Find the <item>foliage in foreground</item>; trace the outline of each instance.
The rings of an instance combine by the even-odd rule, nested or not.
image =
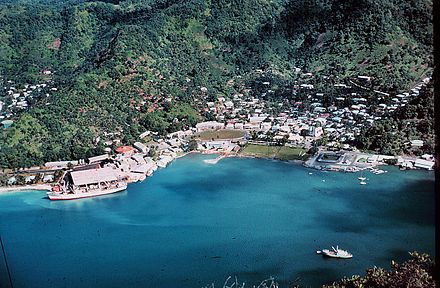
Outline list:
[[[375,267],[367,269],[365,276],[354,275],[350,278],[346,278],[328,285],[323,285],[322,288],[404,288],[410,287],[413,288],[432,288],[436,287],[435,270],[435,262],[430,258],[428,254],[421,254],[417,252],[409,252],[411,258],[401,264],[391,261],[391,270],[386,270],[382,268]],[[221,288],[245,288],[247,284],[238,282],[237,276],[234,280],[230,275]],[[257,286],[251,286],[254,288],[279,288],[280,286],[272,277],[263,281]],[[294,284],[288,288],[300,288],[301,285]],[[214,283],[204,288],[215,288]]]
[[[350,278],[346,278],[330,285],[324,285],[323,288],[346,288],[377,287],[396,288],[401,287],[424,288],[436,287],[435,280],[435,262],[430,259],[429,255],[416,252],[412,252],[410,259],[403,263],[399,264],[393,261],[391,263],[391,270],[387,270],[375,267],[367,270],[366,275],[362,277],[357,275]]]

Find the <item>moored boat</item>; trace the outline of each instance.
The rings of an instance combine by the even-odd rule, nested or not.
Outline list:
[[[70,171],[66,172],[59,184],[53,187],[52,191],[47,193],[50,200],[71,200],[92,197],[110,194],[122,191],[127,188],[127,183],[121,179],[117,178],[112,168],[101,168],[99,169],[94,169],[78,171]]]
[[[320,251],[317,251],[318,254],[321,254],[325,256],[333,258],[348,259],[353,257],[353,255],[347,251],[345,250],[339,249],[338,245],[335,249],[332,245],[332,249],[324,249]]]
[[[127,187],[126,185],[124,186],[107,189],[102,190],[98,189],[93,191],[71,193],[49,192],[47,194],[50,200],[71,200],[85,198],[99,196],[110,194],[118,192],[125,190]]]

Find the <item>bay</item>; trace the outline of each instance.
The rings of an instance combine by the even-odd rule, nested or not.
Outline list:
[[[381,175],[365,174],[368,185],[359,185],[359,174],[316,171],[296,164],[260,159],[226,158],[213,165],[202,161],[216,156],[192,154],[177,160],[142,183],[130,184],[128,190],[121,193],[94,198],[71,201],[49,201],[43,192],[19,192],[0,195],[0,231],[6,253],[14,287],[203,287],[213,283],[220,288],[228,276],[236,276],[249,287],[273,275],[284,288],[293,282],[306,287],[313,287],[355,274],[363,274],[366,269],[375,265],[388,268],[391,260],[401,261],[408,258],[408,251],[415,250],[428,253],[433,257],[435,253],[435,235],[434,173],[426,171],[400,171],[394,167],[385,167],[389,172]],[[324,259],[315,251],[337,245],[353,253],[355,258],[348,260]],[[1,262],[0,287],[7,287],[8,281]]]

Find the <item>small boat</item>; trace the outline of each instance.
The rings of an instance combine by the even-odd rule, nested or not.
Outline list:
[[[333,258],[348,259],[353,257],[353,255],[347,251],[345,250],[339,249],[338,245],[335,249],[332,245],[332,249],[324,249],[320,251],[317,251],[317,254],[321,254],[325,256]]]
[[[366,180],[366,177],[358,177],[358,179],[362,181]]]
[[[364,181],[361,181],[360,184],[361,185],[365,185],[368,184]]]

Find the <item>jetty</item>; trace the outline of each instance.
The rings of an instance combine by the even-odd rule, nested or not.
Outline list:
[[[220,160],[228,157],[228,155],[222,154],[224,155],[219,155],[219,156],[213,159],[208,159],[202,160],[206,163],[211,164],[217,164]]]

